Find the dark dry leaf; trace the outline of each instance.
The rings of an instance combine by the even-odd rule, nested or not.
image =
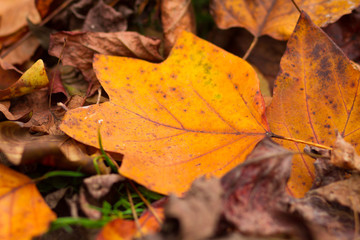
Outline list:
[[[286,193],[286,184],[290,176],[292,153],[268,139],[261,141],[243,164],[238,166],[223,177],[221,181],[225,192],[224,201],[224,214],[227,220],[235,226],[241,233],[248,234],[267,236],[281,233],[292,232],[291,228],[285,224],[277,217],[279,213],[287,211],[287,205],[288,197]]]
[[[313,232],[317,239],[354,239],[355,219],[353,210],[358,211],[359,209],[359,203],[358,199],[359,193],[359,176],[356,179],[340,181],[311,191],[302,199],[298,199],[293,201],[290,211],[301,215],[311,224]]]
[[[109,174],[105,175],[98,175],[87,178],[84,181],[84,186],[80,190],[79,202],[82,210],[89,218],[94,219],[101,219],[101,212],[91,207],[92,206],[102,207],[104,200],[110,203],[114,203],[118,198],[116,191],[110,191],[115,189],[115,184],[125,180],[125,178],[118,174]]]
[[[324,30],[332,39],[342,50],[351,60],[358,62],[360,61],[360,8],[356,8],[351,14],[343,16],[336,22],[331,24],[324,28]]]
[[[82,29],[83,31],[98,32],[113,32],[126,31],[127,27],[127,17],[131,15],[133,12],[132,10],[126,7],[122,7],[120,12],[116,11],[115,9],[110,6],[106,4],[101,0],[89,11],[87,15]]]
[[[219,180],[214,178],[208,180],[202,179],[195,180],[190,190],[187,192],[185,197],[181,199],[174,196],[170,196],[167,204],[165,207],[165,219],[161,233],[164,240],[165,239],[178,239],[187,240],[206,239],[214,235],[223,208],[221,199],[222,191]]]

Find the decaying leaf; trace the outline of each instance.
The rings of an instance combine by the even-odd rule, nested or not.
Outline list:
[[[121,56],[133,57],[156,62],[163,60],[158,51],[160,40],[156,40],[148,37],[145,37],[135,32],[100,33],[82,32],[59,32],[51,35],[49,51],[49,54],[59,57],[62,52],[62,61],[64,65],[68,65],[76,67],[81,70],[86,80],[90,82],[98,82],[92,67],[93,55],[96,53]],[[64,41],[66,42],[64,47]]]
[[[96,129],[100,128],[104,148],[109,151],[125,154],[120,170],[121,174],[138,182],[155,191],[166,194],[173,192],[180,195],[189,188],[193,180],[202,175],[210,175],[221,176],[242,161],[265,135],[268,129],[264,114],[264,102],[259,90],[258,80],[255,72],[248,63],[189,33],[184,32],[175,45],[168,59],[160,64],[155,64],[136,59],[96,55],[94,62],[94,67],[101,84],[110,97],[110,102],[72,110],[67,113],[60,128],[70,136],[84,143],[98,147],[98,141]]]
[[[333,146],[336,137],[334,133],[337,129],[345,139],[359,149],[360,145],[356,145],[360,139],[359,123],[360,112],[358,106],[360,105],[359,90],[360,71],[352,65],[350,61],[319,27],[312,23],[309,17],[303,11],[293,34],[288,42],[287,49],[281,61],[281,69],[275,82],[273,100],[266,113],[272,132],[282,136],[304,140],[329,146]],[[303,155],[294,156],[292,175],[289,182],[289,192],[295,196],[303,196],[307,190],[311,187],[314,176],[313,158]],[[301,144],[281,141],[282,145],[296,151],[302,151],[305,145]]]
[[[42,161],[43,164],[59,167],[65,169],[73,169],[75,170],[81,167],[82,171],[92,173],[96,172],[91,158],[86,153],[84,149],[73,140],[64,135],[48,135],[38,136],[30,134],[28,128],[23,128],[21,122],[0,122],[0,149],[10,163],[16,165],[31,163],[35,161]],[[108,171],[103,163],[99,163],[100,170],[105,173]]]
[[[48,80],[45,69],[44,64],[42,60],[38,60],[37,62],[32,65],[30,69],[29,69],[13,84],[5,89],[1,90],[0,91],[0,100],[8,99],[24,95],[29,93],[37,89],[43,88],[43,87],[47,86],[48,82]]]
[[[342,17],[337,21],[327,26],[324,30],[349,58],[350,59],[358,63],[360,59],[360,7],[356,8],[351,14],[346,15]]]
[[[352,145],[344,140],[339,133],[337,133],[337,137],[331,154],[330,163],[334,165],[335,166],[340,167],[346,169],[350,169],[360,171],[360,158],[355,149]]]
[[[318,237],[316,239],[353,239],[359,235],[354,231],[359,212],[359,203],[358,199],[359,193],[360,180],[359,176],[354,176],[349,179],[333,183],[328,185],[308,192],[305,197],[301,199],[297,199],[291,203],[291,207],[290,211],[302,215],[313,227],[314,235]],[[321,235],[327,234],[325,238]]]
[[[178,198],[173,195],[170,196],[165,207],[165,220],[162,228],[161,235],[162,239],[208,239],[215,234],[223,210],[222,195],[223,191],[219,179],[215,178],[207,180],[203,178],[195,180],[189,191],[186,194],[184,198]]]
[[[235,226],[241,233],[267,236],[282,233],[288,233],[293,230],[278,217],[279,213],[285,213],[287,209],[287,203],[286,185],[291,173],[291,163],[292,153],[268,139],[261,141],[243,164],[238,166],[225,175],[221,181],[224,193],[224,214],[227,220]]]
[[[117,191],[109,191],[113,188],[114,189],[117,183],[125,180],[125,178],[118,174],[109,174],[105,175],[98,175],[94,176],[84,179],[84,184],[85,186],[80,189],[80,193],[79,200],[80,206],[83,211],[89,218],[94,219],[101,219],[102,213],[96,209],[90,206],[102,207],[104,201],[110,203],[116,202],[118,199]]]
[[[298,11],[292,2],[288,0],[258,0],[254,1],[238,0],[212,0],[211,5],[212,14],[219,28],[244,27],[250,31],[254,36],[258,37],[266,34],[279,40],[284,40],[288,39],[293,31],[299,16]],[[307,12],[311,17],[317,26],[325,26],[337,20],[343,15],[349,13],[360,4],[360,0],[352,0],[348,1],[338,0],[331,1],[313,0],[305,0],[303,1],[295,1],[301,9]]]
[[[175,0],[171,1],[161,1],[161,16],[163,28],[164,36],[164,51],[166,56],[168,55],[171,49],[175,43],[177,38],[179,37],[184,30],[189,32],[196,33],[196,27],[194,11],[190,0]]]
[[[52,212],[43,199],[37,189],[34,183],[28,177],[0,164],[0,227],[0,239],[5,240],[12,240],[27,239],[29,240],[36,236],[41,234],[48,230],[50,222],[56,219],[56,215]]]

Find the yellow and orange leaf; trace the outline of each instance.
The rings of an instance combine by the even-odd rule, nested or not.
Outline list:
[[[13,170],[1,164],[0,165],[0,239],[5,240],[19,240],[32,239],[32,237],[37,236],[47,231],[50,222],[56,219],[56,215],[52,212],[43,199],[37,189],[34,183],[28,177]]]
[[[270,36],[279,40],[287,40],[293,31],[299,17],[299,13],[291,0],[254,0],[250,1],[246,0],[212,0],[211,5],[211,11],[216,23],[220,28],[243,27],[250,31],[254,36],[258,37],[265,34]],[[360,5],[360,0],[334,0],[330,1],[316,0],[295,0],[299,7],[310,15],[316,25],[321,26],[325,26],[336,21],[343,15],[349,13],[358,6]]]
[[[110,97],[110,102],[72,110],[67,113],[60,128],[70,136],[86,144],[98,147],[97,130],[101,126],[104,150],[123,153],[124,157],[120,170],[121,174],[142,184],[152,190],[165,194],[172,192],[180,195],[187,191],[193,181],[201,175],[210,175],[221,176],[244,160],[254,147],[265,135],[269,130],[264,114],[265,109],[263,99],[259,91],[259,81],[253,68],[245,61],[189,33],[184,32],[177,42],[167,60],[160,64],[151,63],[136,59],[98,55],[94,60],[94,68],[98,78]]]
[[[32,92],[37,89],[43,88],[48,85],[48,80],[44,64],[41,59],[36,62],[15,82],[10,86],[4,89],[0,89],[0,100],[3,100],[21,96]]]
[[[313,23],[307,14],[303,12],[293,34],[288,42],[287,49],[281,61],[281,69],[275,82],[274,95],[271,105],[267,109],[267,117],[272,132],[285,137],[300,139],[332,147],[336,139],[335,130],[339,131],[345,139],[356,147],[357,151],[360,151],[360,130],[359,124],[360,116],[360,109],[359,86],[360,72],[322,30]],[[303,154],[294,157],[292,175],[288,184],[289,190],[294,196],[303,196],[307,190],[311,187],[314,177],[313,159]],[[286,141],[280,141],[283,146],[298,151],[303,151],[304,144],[293,143]]]
[[[97,240],[130,240],[136,238],[140,238],[145,235],[155,233],[160,230],[160,224],[151,212],[148,211],[142,215],[139,219],[139,224],[141,229],[137,229],[135,221],[122,219],[116,219],[110,222],[104,226],[97,238]],[[165,218],[164,217],[164,208],[153,208],[161,219]]]

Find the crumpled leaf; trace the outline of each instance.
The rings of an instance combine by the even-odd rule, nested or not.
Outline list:
[[[335,166],[346,169],[350,169],[360,171],[360,157],[356,152],[355,148],[349,143],[344,140],[339,133],[337,133],[337,137],[332,151],[331,154],[330,163],[334,165]]]
[[[266,139],[260,142],[244,163],[238,166],[225,175],[221,180],[224,193],[224,214],[227,220],[235,226],[241,233],[246,234],[268,236],[283,233],[289,233],[292,229],[278,217],[279,213],[285,213],[287,209],[286,200],[287,202],[286,185],[291,173],[291,159],[293,154],[289,151],[276,144],[269,139]]]
[[[57,166],[64,169],[77,169],[81,166],[82,171],[92,173],[96,173],[91,157],[87,155],[84,149],[73,140],[64,135],[45,135],[41,136],[31,135],[28,129],[21,126],[24,124],[17,122],[0,122],[0,149],[10,163],[16,165],[31,163],[35,161],[42,161],[42,163],[46,165]],[[99,170],[104,173],[108,171],[103,163],[99,163]]]
[[[37,89],[43,88],[43,87],[47,86],[48,82],[49,82],[46,73],[43,61],[39,60],[33,64],[30,69],[29,69],[13,84],[5,89],[0,90],[0,100],[8,99],[21,96],[32,92]]]
[[[50,222],[56,219],[56,215],[52,212],[43,199],[37,189],[35,184],[28,177],[13,170],[1,164],[0,165],[0,226],[1,224],[0,233],[0,239],[5,240],[11,240],[30,239],[47,231],[49,226]]]
[[[0,116],[0,120],[7,120],[16,121],[25,122],[29,121],[32,115],[31,109],[27,108],[21,109],[19,112],[15,111],[10,111],[10,105],[11,105],[10,101],[6,100],[0,102],[0,110],[1,114]]]
[[[162,228],[161,235],[162,239],[208,239],[214,235],[223,210],[222,196],[223,192],[219,179],[215,178],[207,180],[203,178],[195,180],[190,189],[186,194],[184,198],[178,198],[173,195],[170,196],[166,205],[165,206],[165,220]]]
[[[145,37],[135,32],[98,33],[86,32],[57,32],[59,33],[52,34],[50,40],[49,54],[58,57],[59,57],[62,52],[62,61],[64,65],[68,65],[76,67],[81,70],[86,80],[90,82],[98,82],[92,67],[92,62],[94,54],[97,53],[121,56],[133,57],[156,62],[163,60],[158,51],[160,40],[156,40],[148,37]],[[66,42],[64,49],[63,48],[65,38]]]
[[[102,213],[96,209],[95,210],[92,206],[102,207],[104,202],[105,201],[111,204],[118,200],[118,195],[113,193],[115,191],[109,191],[113,188],[116,188],[116,183],[120,182],[125,180],[125,178],[118,174],[108,174],[104,175],[97,175],[89,177],[84,180],[84,187],[81,187],[80,192],[79,200],[80,206],[83,211],[86,215],[88,217],[92,219],[101,219]]]
[[[251,32],[254,36],[258,37],[266,34],[279,40],[285,40],[289,38],[295,27],[299,14],[292,1],[284,0],[257,0],[253,1],[241,0],[212,0],[210,5],[212,14],[219,28],[244,27]],[[325,26],[337,20],[343,15],[349,13],[360,4],[360,0],[351,0],[347,1],[339,0],[328,1],[316,0],[305,0],[303,1],[295,1],[301,9],[307,12],[311,16],[316,26]]]
[[[355,221],[354,214],[359,214],[359,192],[360,180],[359,176],[354,176],[349,179],[332,183],[328,185],[308,192],[305,197],[301,199],[297,199],[291,203],[290,211],[302,215],[313,227],[315,236],[327,234],[326,238],[322,237],[318,237],[315,239],[353,239],[358,234],[354,232],[356,219]]]
[[[95,130],[100,127],[104,150],[125,154],[120,170],[121,174],[136,181],[152,190],[165,194],[172,192],[180,195],[187,190],[195,179],[202,175],[210,175],[221,176],[246,158],[255,146],[264,136],[268,129],[264,114],[264,102],[259,90],[258,80],[254,70],[248,63],[189,33],[184,32],[175,45],[168,59],[159,65],[135,59],[96,55],[94,62],[94,67],[103,87],[110,97],[110,102],[68,111],[60,127],[65,133],[83,143],[98,147],[98,138]]]
[[[0,8],[0,37],[6,36],[15,32],[21,28],[27,25],[27,19],[34,23],[39,23],[41,20],[40,16],[36,8],[34,0],[19,0],[15,1],[9,0],[2,0]]]
[[[173,0],[171,1],[161,1],[161,18],[163,27],[164,37],[164,50],[165,56],[169,56],[168,55],[171,49],[175,43],[178,37],[184,30],[189,32],[196,33],[196,26],[195,19],[194,10],[191,3],[191,0]]]
[[[99,240],[129,240],[140,237],[157,232],[161,228],[159,223],[154,216],[150,211],[146,211],[139,219],[141,230],[137,229],[135,222],[130,220],[120,219],[116,219],[105,225],[96,239]],[[157,207],[159,208],[154,208],[158,216],[162,219],[164,215],[163,213],[164,209],[161,207]]]
[[[292,36],[288,42],[287,49],[281,61],[281,69],[275,82],[273,100],[266,113],[272,132],[282,136],[304,140],[332,147],[335,141],[335,130],[339,131],[346,141],[354,145],[356,149],[360,150],[357,144],[360,138],[359,123],[360,113],[359,109],[360,101],[358,95],[360,72],[322,30],[314,24],[306,13],[302,12],[301,16]],[[288,190],[293,196],[302,197],[311,187],[314,177],[313,159],[303,154],[294,157],[292,175],[289,181]],[[295,151],[303,151],[304,144],[279,141],[282,145]]]

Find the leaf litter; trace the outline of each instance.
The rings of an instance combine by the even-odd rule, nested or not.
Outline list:
[[[85,238],[91,233],[80,226],[104,226],[97,239],[113,239],[116,235],[128,240],[134,237],[150,239],[251,239],[263,238],[281,239],[285,236],[300,239],[352,239],[358,237],[357,180],[357,93],[358,69],[303,12],[287,44],[287,49],[281,60],[279,73],[274,84],[270,75],[261,76],[261,81],[266,80],[275,87],[273,103],[266,109],[258,85],[257,71],[244,61],[189,33],[181,34],[181,30],[186,29],[196,33],[191,1],[179,1],[174,5],[157,5],[148,1],[121,2],[113,1],[67,1],[62,4],[55,0],[37,2],[36,7],[43,19],[40,24],[51,28],[40,35],[35,32],[30,33],[42,39],[42,47],[47,51],[46,35],[54,29],[63,31],[54,34],[51,43],[62,63],[74,66],[65,80],[61,65],[53,68],[50,85],[41,86],[30,94],[19,84],[21,96],[11,93],[2,103],[3,120],[20,120],[23,124],[2,122],[1,138],[4,144],[2,162],[30,175],[42,168],[79,170],[92,175],[95,180],[86,187],[75,184],[66,185],[64,179],[52,181],[56,189],[44,191],[43,196],[58,193],[53,202],[54,211],[61,215],[67,212],[76,218],[59,218],[53,225],[68,228],[68,224],[77,224],[75,235]],[[96,134],[99,129],[109,159],[121,161],[120,173],[158,192],[176,194],[150,205],[144,198],[155,200],[160,198],[154,193],[136,190],[128,200],[114,193],[124,191],[124,183],[113,184],[108,177],[123,178],[120,174],[108,175],[110,170],[101,159],[104,153]],[[161,41],[126,31],[129,27],[143,33],[146,22],[160,21],[159,10],[162,14],[165,49],[160,46]],[[260,62],[256,43],[265,28],[257,33],[250,49],[245,55],[262,71],[275,75],[277,59],[269,71]],[[25,72],[33,63],[29,57],[39,44],[29,42],[31,46],[21,45],[28,53],[17,57],[13,54],[22,50],[9,48],[12,59],[9,63],[29,61],[29,65],[17,66]],[[316,23],[323,21],[334,21],[345,13],[334,9],[310,13]],[[7,47],[20,39],[28,31],[24,28],[0,39],[0,47]],[[77,140],[65,136],[58,126],[67,111],[62,130],[70,117],[77,131],[64,130]],[[35,234],[26,230],[31,221],[20,228],[25,229],[23,239],[29,239]],[[20,183],[20,187],[13,187],[10,191],[16,194],[26,188],[27,183]],[[85,116],[80,113],[81,125],[71,113],[86,112]],[[145,204],[151,209],[138,218],[135,212],[143,212]],[[270,141],[268,137],[287,147],[294,150],[289,151]],[[82,72],[85,82],[77,77],[75,68]],[[48,229],[48,225],[40,229],[35,236],[44,232]],[[166,56],[172,47],[170,55],[163,63],[162,52]],[[287,32],[281,29],[283,36],[290,36],[291,31]],[[96,53],[124,56],[115,58]],[[355,1],[345,12],[357,7]],[[77,173],[62,173],[75,178]],[[227,14],[219,8],[215,14]],[[97,78],[107,93],[101,91]],[[124,220],[132,214],[135,220]],[[146,26],[145,32],[155,32]],[[160,223],[164,212],[165,216],[164,224]],[[336,140],[335,130],[341,132]],[[38,49],[36,59],[43,52]],[[82,107],[92,102],[96,105]],[[203,175],[207,177],[192,182]],[[63,211],[67,202],[69,210]],[[158,9],[155,16],[151,9]],[[126,51],[118,54],[118,48]],[[83,145],[77,139],[92,146]],[[222,177],[208,179],[212,175]],[[11,175],[22,177],[10,171]]]

